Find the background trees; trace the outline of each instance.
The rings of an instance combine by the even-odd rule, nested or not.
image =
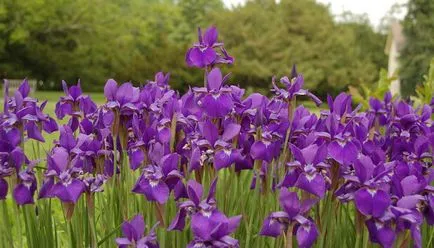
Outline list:
[[[152,78],[156,71],[171,71],[174,87],[184,92],[187,84],[202,84],[202,74],[193,70],[188,70],[184,62],[184,54],[187,46],[196,40],[191,31],[199,26],[204,27],[213,24],[217,26],[229,52],[235,57],[235,66],[229,70],[233,73],[231,82],[257,88],[268,88],[272,76],[288,74],[293,63],[297,64],[300,72],[305,75],[307,87],[315,90],[317,94],[324,95],[328,92],[332,93],[345,89],[347,85],[377,81],[379,69],[386,66],[387,60],[384,54],[385,35],[375,32],[365,18],[348,14],[340,22],[336,22],[326,6],[318,4],[313,0],[281,0],[278,4],[271,0],[254,0],[241,7],[226,10],[220,0],[152,0],[142,1],[98,0],[94,1],[78,0],[43,0],[37,1],[15,0],[3,0],[0,7],[0,76],[10,78],[32,77],[45,82],[40,87],[46,89],[58,89],[60,80],[64,79],[74,83],[80,77],[85,90],[98,90],[108,77],[112,77],[119,81],[131,80],[136,84]]]
[[[403,22],[403,30],[406,37],[406,42],[402,52],[401,53],[401,61],[400,76],[402,80],[402,89],[404,94],[408,95],[414,92],[415,86],[423,81],[423,76],[427,73],[430,62],[434,55],[434,1],[430,0],[410,0],[408,3],[408,12]]]

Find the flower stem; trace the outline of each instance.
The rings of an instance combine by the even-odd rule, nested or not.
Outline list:
[[[87,193],[86,196],[87,208],[87,212],[88,214],[91,238],[91,246],[92,248],[96,248],[97,246],[97,239],[95,221],[95,212],[93,195],[91,193]]]
[[[292,248],[293,246],[293,230],[294,224],[290,224],[288,227],[288,230],[287,230],[285,235],[286,239],[285,238],[286,242],[285,248]]]

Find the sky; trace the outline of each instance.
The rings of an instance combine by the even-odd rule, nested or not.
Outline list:
[[[345,11],[350,11],[356,14],[362,14],[366,13],[368,16],[372,25],[376,28],[380,23],[382,17],[386,15],[389,10],[395,3],[402,4],[407,2],[407,0],[317,0],[318,2],[326,4],[330,4],[330,8],[333,15],[338,15]],[[223,0],[226,6],[230,7],[233,5],[243,4],[246,0]]]

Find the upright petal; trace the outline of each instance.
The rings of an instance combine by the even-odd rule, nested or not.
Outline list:
[[[197,182],[193,180],[189,180],[187,184],[187,192],[190,200],[191,200],[195,203],[193,204],[199,205],[201,199],[203,194],[203,189],[202,185]]]
[[[281,206],[285,211],[288,215],[291,220],[294,217],[299,214],[301,205],[300,201],[296,192],[291,192],[286,188],[281,188],[280,193],[279,201]]]
[[[117,86],[117,82],[115,80],[111,79],[109,79],[106,83],[104,89],[104,94],[108,101],[114,101],[116,97]]]
[[[212,69],[207,76],[207,86],[209,90],[219,90],[222,84],[222,74],[219,68],[217,67],[213,69]]]
[[[138,214],[140,215],[136,215],[130,222],[131,225],[134,229],[136,236],[136,240],[137,240],[142,236],[144,235],[145,227],[144,219],[142,215]]]
[[[218,32],[215,26],[210,26],[206,31],[203,37],[203,41],[206,45],[211,47],[217,42],[218,36]]]

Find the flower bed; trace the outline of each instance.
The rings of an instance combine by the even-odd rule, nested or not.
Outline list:
[[[223,76],[218,65],[232,64],[234,60],[217,40],[217,30],[213,26],[202,33],[199,29],[199,41],[186,53],[186,64],[204,70],[204,87],[194,87],[182,96],[169,87],[169,74],[157,73],[154,80],[139,88],[129,83],[119,84],[110,78],[104,88],[107,102],[99,107],[82,92],[79,84],[69,87],[63,82],[64,94],[56,105],[55,114],[58,120],[67,119],[67,124],[60,125],[43,111],[46,102],[41,103],[29,96],[30,89],[26,80],[10,97],[6,82],[4,108],[1,118],[0,188],[3,246],[54,247],[110,247],[116,244],[121,247],[230,247],[369,247],[373,242],[383,247],[428,247],[433,245],[434,203],[434,171],[432,167],[434,143],[433,107],[428,105],[414,106],[387,93],[383,100],[371,98],[368,110],[353,109],[351,96],[344,93],[327,99],[328,108],[317,115],[301,105],[297,106],[296,99],[307,98],[320,105],[322,101],[303,87],[303,76],[293,68],[291,75],[272,82],[271,97],[255,93],[245,97],[243,88],[228,84],[229,76]],[[40,142],[44,142],[44,132],[58,136],[45,158],[39,157]],[[24,149],[25,142],[32,142],[33,150]]]

